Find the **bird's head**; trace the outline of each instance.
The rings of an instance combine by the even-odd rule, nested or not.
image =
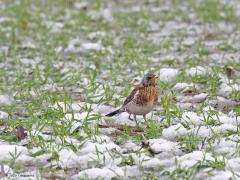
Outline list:
[[[155,74],[151,73],[147,73],[143,78],[142,80],[142,84],[143,86],[156,85],[156,79],[158,78]]]

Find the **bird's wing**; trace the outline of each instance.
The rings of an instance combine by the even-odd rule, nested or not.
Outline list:
[[[134,99],[136,95],[142,87],[143,86],[137,85],[132,91],[128,97],[126,99],[123,104],[124,107],[126,105]]]

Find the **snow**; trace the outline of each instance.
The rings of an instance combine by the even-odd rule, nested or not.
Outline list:
[[[206,93],[200,93],[202,94],[192,95],[180,95],[176,96],[176,100],[179,102],[184,103],[200,103],[204,101],[205,101],[208,96],[208,94]]]
[[[160,69],[159,79],[162,81],[170,83],[168,82],[172,82],[175,81],[178,75],[178,71],[179,73],[178,69],[168,68],[164,68]]]
[[[9,95],[0,95],[0,105],[3,106],[7,106],[12,104],[13,102],[12,96],[11,98]]]
[[[208,72],[207,71],[204,67],[200,66],[195,66],[197,67],[193,67],[191,68],[186,70],[186,75],[191,76],[199,76],[204,75]]]
[[[128,141],[122,145],[126,150],[126,152],[134,152],[138,150],[140,150],[140,146],[138,146],[131,140]]]
[[[231,124],[222,124],[222,125],[214,127],[213,126],[213,130],[219,133],[224,133],[230,131],[237,131],[237,127]]]
[[[240,179],[233,174],[239,174],[240,170],[239,145],[240,137],[238,131],[240,123],[240,118],[235,111],[240,106],[238,95],[240,88],[239,82],[240,72],[238,67],[240,55],[237,51],[240,47],[240,34],[236,30],[234,22],[225,22],[220,18],[215,26],[210,23],[200,23],[198,15],[192,11],[187,1],[176,5],[176,9],[188,14],[187,19],[181,16],[164,17],[164,12],[169,12],[173,10],[172,3],[167,1],[160,5],[154,1],[126,1],[119,3],[112,1],[93,4],[86,1],[69,2],[66,8],[61,8],[62,4],[56,3],[56,7],[51,7],[53,15],[40,12],[40,24],[33,22],[23,22],[24,33],[19,32],[19,28],[12,29],[18,20],[15,16],[7,16],[0,17],[0,23],[8,26],[3,26],[2,31],[6,36],[5,40],[10,39],[13,33],[17,35],[16,47],[9,41],[0,47],[4,60],[0,64],[3,74],[2,80],[3,84],[0,100],[0,163],[6,173],[10,169],[10,175],[19,170],[28,176],[40,168],[46,169],[53,167],[53,172],[47,172],[35,177],[65,179],[133,179],[150,178],[156,175],[156,179],[165,179],[172,178],[161,172],[166,171],[172,172],[179,166],[187,168],[190,178],[201,179]],[[121,95],[130,90],[127,85],[123,90],[124,83],[132,84],[141,78],[141,75],[149,70],[157,72],[159,80],[160,99],[164,99],[168,89],[173,92],[176,109],[170,108],[171,114],[170,124],[166,123],[163,107],[160,100],[154,112],[148,114],[148,121],[144,121],[142,116],[137,116],[138,125],[146,132],[135,132],[136,122],[128,119],[128,113],[122,113],[113,117],[103,116],[119,107],[108,106],[114,102],[116,106],[125,99]],[[18,142],[11,140],[15,135],[15,125],[21,124],[31,132],[24,141]],[[239,14],[240,4],[235,0],[220,0],[221,5],[233,7],[234,14]],[[211,72],[220,87],[212,88],[202,82]],[[47,32],[54,35],[53,39],[43,38],[41,33],[31,31],[39,26],[45,27]],[[192,135],[197,138],[196,147],[190,148],[186,152],[187,138]],[[44,48],[54,46],[50,52],[50,65],[43,57]],[[225,161],[224,171],[215,167],[215,158]],[[106,88],[114,86],[114,94],[110,100],[106,96]],[[30,82],[19,88],[18,74]],[[0,9],[11,15],[10,9],[1,1]],[[10,153],[14,154],[16,150],[20,155],[11,166],[9,164],[13,158]],[[151,17],[151,12],[163,16],[164,22]],[[127,67],[121,66],[126,60],[127,55],[133,61]],[[57,91],[57,95],[44,98],[47,92]],[[12,57],[11,45],[18,51],[17,57]],[[31,3],[29,10],[38,11],[36,4]],[[160,132],[151,133],[152,126],[158,126]],[[148,146],[141,147],[141,139],[148,141]],[[218,14],[225,19],[227,14],[220,9]],[[198,168],[195,164],[202,162],[208,166]],[[89,78],[95,70],[97,74],[96,79]],[[59,160],[51,157],[54,152],[58,153]],[[51,73],[48,67],[53,64],[53,70],[57,73]],[[148,61],[142,61],[144,52],[147,57]],[[132,32],[136,24],[140,31]],[[66,96],[67,105],[60,98]],[[139,35],[139,42],[132,44]],[[175,171],[176,179],[181,172]],[[232,74],[226,71],[231,66]],[[38,70],[31,74],[36,65]],[[130,132],[125,132],[122,128],[127,128]],[[16,1],[14,6],[22,4]],[[66,128],[61,132],[56,132],[62,128]],[[43,107],[37,106],[41,101]],[[139,60],[135,53],[142,57]],[[94,82],[97,88],[91,87]],[[31,113],[35,120],[31,121]],[[16,73],[19,69],[23,74]],[[37,82],[38,74],[41,81]],[[31,104],[32,100],[39,102]],[[59,110],[61,116],[56,116]],[[31,127],[25,127],[26,122]],[[103,26],[94,26],[99,23]],[[102,68],[102,62],[106,63]],[[145,43],[151,41],[150,45]],[[83,13],[83,17],[78,16]],[[52,106],[56,101],[60,101]]]
[[[13,174],[14,170],[13,172],[12,168],[7,165],[1,164],[0,167],[0,173],[1,171],[0,175],[2,175],[0,177],[3,178],[1,177],[8,174]]]
[[[12,160],[10,159],[14,158],[9,154],[15,155],[15,156],[19,154],[22,155],[27,155],[28,153],[28,149],[26,147],[14,145],[0,145],[0,161]]]
[[[236,125],[240,123],[240,118],[238,117],[229,117],[228,115],[221,113],[220,112],[218,116],[214,115],[216,116],[213,116],[213,119],[219,120],[221,123],[228,124]]]
[[[65,116],[66,120],[73,120],[71,119],[76,120],[82,121],[85,120],[87,118],[91,117],[91,116],[96,114],[89,112],[91,113],[85,112],[81,113],[72,113],[74,114],[70,113],[67,113]]]
[[[23,43],[22,41],[22,46],[21,47],[23,48],[36,49],[36,47],[34,43],[30,41],[24,41]]]
[[[96,151],[99,151],[100,153],[104,153],[104,152],[112,150],[121,151],[121,148],[119,146],[112,142],[106,143],[95,143],[91,141],[86,141],[82,147],[77,154],[80,155],[82,155],[90,153],[96,153]]]
[[[26,166],[32,166],[38,162],[39,163],[38,159],[33,158],[35,157],[31,157],[27,155],[22,154],[24,155],[20,155],[16,160],[15,163],[18,164]]]
[[[163,139],[149,139],[149,144],[150,148],[153,152],[157,154],[158,153],[167,152],[171,153],[175,153],[175,154],[179,152],[180,152],[178,143],[177,142],[173,142]]]
[[[104,117],[105,120],[106,118],[107,124],[118,125],[123,125],[127,124],[129,126],[134,127],[136,126],[136,122],[134,120],[130,120],[128,119],[129,115],[128,113],[124,112],[120,114],[112,117]],[[138,121],[143,120],[142,116],[137,116],[137,121],[140,122]]]
[[[90,153],[78,156],[78,165],[81,170],[82,170],[99,166],[105,166],[111,168],[118,166],[122,162],[122,158],[113,154],[108,152],[100,153],[97,154],[96,152],[88,152]],[[114,157],[113,159],[113,155],[114,155]]]
[[[237,143],[230,140],[226,140],[222,139],[218,142],[216,142],[211,145],[214,147],[214,148],[216,152],[216,153],[221,154],[230,154],[228,153],[232,154],[236,152],[237,148]]]
[[[139,168],[140,167],[134,166],[125,166],[120,168],[122,169],[124,173],[124,177],[128,178],[139,177],[140,177],[142,173],[141,172]]]
[[[221,180],[232,179],[233,177],[233,173],[230,171],[217,171],[213,174],[215,174],[212,178],[211,176],[211,180]]]
[[[83,43],[82,46],[83,50],[86,50],[84,51],[89,50],[96,50],[97,51],[104,50],[104,48],[101,44],[95,43]]]
[[[212,133],[211,129],[208,128],[204,126],[199,126],[201,127],[196,127],[189,130],[189,133],[191,133],[195,135],[197,135],[204,138],[206,137],[210,137],[210,136]]]
[[[174,87],[173,86],[173,90],[178,91],[185,92],[189,90],[192,90],[194,88],[194,84],[192,83],[188,83],[182,82],[184,83],[176,83]]]
[[[192,38],[191,37],[184,39],[184,41],[182,43],[183,45],[190,46],[194,44],[195,40]]]
[[[184,112],[182,115],[182,122],[183,122],[199,126],[200,124],[201,126],[204,122],[202,121],[204,120],[203,117],[199,116],[194,112],[188,111],[190,112]]]
[[[87,169],[80,172],[76,175],[73,176],[72,179],[89,179],[94,180],[103,179],[110,180],[114,178],[119,178],[118,174],[112,170],[111,170],[107,168],[90,168],[92,169]]]
[[[82,108],[86,107],[90,108],[91,107],[93,112],[99,113],[101,114],[105,114],[116,109],[117,108],[106,106],[108,105],[105,105],[91,104],[85,102],[81,102],[69,104],[67,104],[63,102],[59,102],[55,103],[53,107],[56,109],[60,108],[64,111],[62,112],[67,112],[71,110],[75,111],[73,112],[78,112],[82,110]]]
[[[75,8],[79,10],[87,7],[88,3],[87,5],[87,2],[75,2],[74,5]]]
[[[1,111],[0,112],[0,119],[7,119],[9,117],[8,113]]]
[[[240,172],[240,157],[235,157],[237,158],[232,158],[227,161],[227,168],[231,170],[233,170],[239,172]]]
[[[62,168],[66,169],[77,168],[79,165],[79,159],[77,155],[70,149],[64,148],[66,149],[62,149],[59,153],[59,164]]]
[[[89,34],[88,35],[87,37],[91,40],[97,38],[102,38],[106,36],[106,33],[103,31],[99,31],[97,32],[93,32]]]
[[[206,160],[210,160],[211,161],[215,159],[208,153],[204,153],[203,151],[194,151],[192,152],[187,154],[177,158],[177,159],[181,165],[181,167],[188,168],[192,167],[194,165],[200,161],[204,159]]]
[[[238,84],[231,84],[231,85],[224,83],[222,83],[219,88],[218,93],[220,96],[226,97],[232,93],[233,92],[240,92],[240,85]]]
[[[216,99],[212,100],[209,101],[209,104],[214,107],[217,107],[219,110],[223,110],[227,108],[230,108],[237,105],[237,102],[232,100],[230,100],[220,96],[217,96]]]
[[[176,104],[182,111],[186,110],[187,111],[194,110],[198,110],[200,108],[200,104],[198,103],[199,104],[187,103],[183,103],[177,102]]]
[[[142,162],[142,167],[148,170],[156,170],[161,168],[161,163],[159,159],[157,158],[153,158],[149,160],[147,160]]]
[[[162,135],[165,139],[172,140],[176,139],[178,137],[185,135],[187,132],[187,130],[182,124],[178,123],[178,124],[171,126],[167,128],[163,129]]]

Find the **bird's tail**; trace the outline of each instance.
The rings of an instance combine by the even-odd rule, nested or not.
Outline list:
[[[110,113],[105,115],[106,116],[110,117],[120,113],[124,111],[123,110],[122,108],[119,109],[114,111]]]

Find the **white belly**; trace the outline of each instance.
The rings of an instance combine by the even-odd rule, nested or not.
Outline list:
[[[139,115],[143,115],[147,114],[151,111],[153,110],[154,106],[155,105],[141,106],[137,105],[134,103],[129,103],[126,108],[126,111],[132,114]]]

